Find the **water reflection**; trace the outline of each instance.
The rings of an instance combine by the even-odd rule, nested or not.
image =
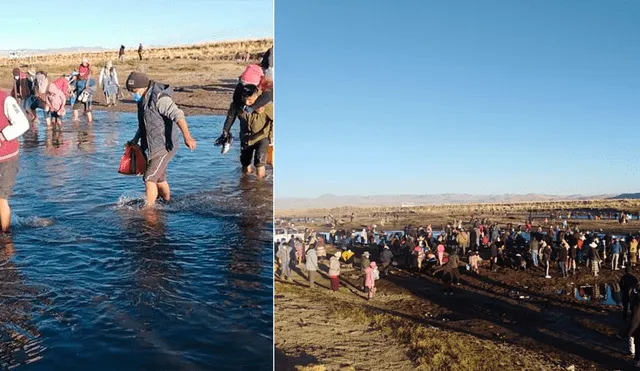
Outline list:
[[[60,157],[64,156],[69,152],[70,146],[70,142],[66,141],[65,135],[64,131],[54,130],[51,128],[46,128],[45,135],[45,155],[52,157]]]
[[[40,335],[32,320],[33,306],[32,299],[38,295],[36,290],[26,285],[24,279],[12,261],[15,250],[13,241],[9,237],[4,236],[0,238],[0,364],[3,369],[9,369],[21,364],[29,364],[43,359],[41,354],[45,349],[41,344]]]
[[[580,301],[584,301],[597,302],[601,304],[615,306],[620,305],[621,303],[620,287],[617,283],[611,284],[600,283],[595,285],[582,285],[577,287],[573,287],[572,292],[573,290],[574,297]],[[563,294],[562,290],[559,294]]]
[[[13,259],[27,281],[15,290],[30,299],[22,302],[35,305],[24,310],[29,316],[7,318],[13,326],[31,322],[42,333],[43,343],[49,350],[38,365],[44,369],[88,369],[101,359],[100,369],[221,369],[266,369],[270,365],[272,301],[271,249],[272,201],[271,180],[256,181],[255,177],[241,178],[238,161],[239,147],[234,147],[228,156],[220,156],[212,141],[205,142],[194,152],[181,149],[170,166],[169,174],[174,194],[172,202],[147,212],[140,211],[144,196],[141,178],[117,174],[123,140],[129,139],[137,119],[134,114],[109,114],[96,112],[94,124],[65,122],[65,132],[54,132],[41,125],[23,139],[28,143],[21,157],[21,167],[16,186],[15,210],[18,229],[14,236],[18,251]],[[205,137],[211,130],[212,117],[193,117],[189,127],[195,137]],[[36,298],[28,286],[44,288]],[[11,281],[0,276],[0,289],[8,289],[3,281]],[[56,222],[44,225],[41,216]],[[220,127],[224,118],[212,118]]]

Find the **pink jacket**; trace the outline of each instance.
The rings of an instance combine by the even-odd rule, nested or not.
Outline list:
[[[443,244],[439,244],[437,247],[437,252],[439,253],[443,253],[445,250],[445,248]]]
[[[374,273],[373,273],[376,267],[376,263],[375,262],[371,262],[368,268],[365,269],[365,286],[371,289],[375,287],[375,282]]]
[[[51,83],[48,88],[46,95],[46,105],[49,111],[56,112],[59,116],[64,116],[66,112],[65,110],[66,98],[64,94],[55,84]]]

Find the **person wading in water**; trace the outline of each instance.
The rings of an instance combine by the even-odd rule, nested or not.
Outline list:
[[[158,196],[166,201],[170,201],[170,189],[166,176],[168,164],[175,155],[178,148],[178,127],[182,133],[185,145],[192,151],[196,149],[196,142],[190,134],[183,111],[178,108],[170,96],[172,92],[169,86],[154,81],[150,81],[146,74],[139,72],[132,72],[127,79],[126,86],[127,90],[131,92],[138,108],[138,129],[133,139],[127,144],[136,144],[141,141],[142,150],[147,152],[147,168],[143,178],[145,185],[147,207],[153,206]]]
[[[0,223],[3,234],[10,232],[11,216],[11,211],[8,200],[12,193],[19,167],[19,154],[20,144],[17,138],[24,134],[29,128],[29,121],[16,100],[0,89],[0,107],[4,107],[0,113]]]

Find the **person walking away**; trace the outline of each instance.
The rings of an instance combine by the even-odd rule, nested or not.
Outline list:
[[[326,249],[325,242],[323,238],[320,238],[316,246],[316,253],[319,260],[323,260],[326,259]]]
[[[143,48],[142,43],[140,43],[138,49],[139,60],[141,61],[144,59],[142,58]]]
[[[183,111],[179,109],[171,98],[172,91],[169,86],[155,81],[150,81],[146,74],[138,72],[133,72],[127,77],[126,87],[132,94],[137,103],[138,113],[138,129],[130,143],[136,144],[140,141],[142,150],[147,152],[147,168],[143,178],[145,183],[146,201],[148,207],[153,207],[158,196],[168,202],[170,198],[170,189],[166,174],[169,163],[178,150],[178,128],[182,133],[185,145],[192,151],[196,149],[196,142],[190,134]]]
[[[380,260],[382,268],[382,272],[386,277],[389,273],[389,269],[391,265],[391,263],[393,259],[393,255],[390,250],[389,247],[385,244],[383,248],[383,250],[380,255]]]
[[[230,131],[236,119],[240,121],[241,154],[240,159],[244,174],[252,173],[251,164],[252,159],[258,178],[263,178],[266,173],[267,152],[269,144],[273,142],[273,101],[263,102],[263,93],[266,98],[273,92],[260,90],[259,85],[263,85],[264,75],[259,65],[248,65],[242,75],[233,95],[232,102],[227,113],[222,133],[214,144],[218,146],[226,142],[230,136]],[[259,103],[265,105],[258,108]]]
[[[591,242],[589,245],[591,248],[590,256],[589,257],[591,261],[591,266],[594,277],[597,277],[599,272],[600,267],[601,259],[599,255],[596,242]]]
[[[414,251],[416,255],[418,272],[421,272],[422,268],[422,264],[425,258],[425,254],[423,245],[423,241],[421,241],[418,246],[415,247]]]
[[[371,262],[369,266],[365,271],[365,290],[368,296],[368,300],[373,299],[374,294],[376,290],[375,285],[375,281],[377,278],[378,271],[377,266],[375,262]]]
[[[497,270],[498,250],[497,241],[495,241],[490,244],[490,269],[495,272]]]
[[[479,255],[479,251],[473,251],[470,256],[469,259],[469,264],[471,268],[474,273],[479,274],[479,264],[482,259],[481,259]]]
[[[82,106],[87,117],[88,122],[92,122],[92,114],[91,107],[92,109],[93,92],[95,84],[95,80],[92,79],[93,71],[91,66],[87,58],[84,58],[78,69],[78,74],[76,82],[76,97],[73,106],[73,121],[79,121],[79,110]],[[86,98],[82,96],[86,94]]]
[[[623,312],[622,314],[623,320],[626,320],[628,315],[631,298],[631,293],[634,288],[637,288],[639,282],[637,278],[632,273],[631,267],[625,267],[625,274],[621,278],[619,283],[621,291],[621,299],[623,308]]]
[[[634,268],[637,262],[637,254],[638,242],[637,238],[633,237],[630,243],[629,249],[631,257],[631,266]]]
[[[362,254],[360,262],[361,272],[363,277],[363,281],[361,289],[362,290],[364,291],[366,282],[366,270],[369,266],[371,262],[370,259],[370,254],[367,250]]]
[[[463,257],[464,256],[466,256],[466,252],[468,247],[469,241],[469,237],[468,233],[464,230],[461,229],[460,234],[459,232],[456,238],[458,244],[462,250]]]
[[[551,257],[551,249],[548,244],[544,241],[543,241],[541,246],[542,248],[542,254],[543,260],[545,267],[545,278],[550,279],[551,277],[549,274],[549,269]]]
[[[102,69],[101,69],[99,77],[99,85],[103,90],[103,92],[106,98],[106,106],[108,107],[117,105],[116,104],[117,95],[119,87],[117,72],[111,61],[108,61]]]
[[[563,239],[561,241],[561,245],[558,262],[560,268],[562,273],[562,278],[567,277],[568,255],[569,248],[570,248],[568,243]]]
[[[539,242],[537,233],[536,235],[535,233],[531,238],[530,245],[531,256],[533,263],[533,264],[537,268],[538,264]]]
[[[123,45],[122,44],[119,50],[118,57],[121,63],[123,63],[124,62],[125,46]]]
[[[340,252],[337,252],[330,258],[329,275],[331,283],[331,291],[338,291],[339,289],[340,262],[339,261],[340,256]]]
[[[444,291],[445,295],[453,295],[453,291],[452,286],[454,283],[459,285],[458,270],[459,260],[456,254],[452,254],[449,258],[448,262],[442,266],[434,270],[432,274],[434,276],[438,273],[442,272],[442,278],[444,287]]]
[[[280,275],[281,279],[286,279],[287,281],[291,281],[291,263],[290,259],[292,247],[288,243],[282,242],[278,251],[278,256],[280,263],[281,271]]]
[[[303,257],[305,252],[304,249],[304,245],[300,238],[296,237],[295,240],[294,245],[296,252],[297,263],[298,265],[302,264]]]
[[[20,145],[18,138],[26,132],[29,128],[29,121],[16,100],[0,89],[0,99],[3,109],[0,115],[0,226],[3,233],[9,233],[11,224],[11,209],[9,205],[9,199],[12,193],[19,167],[19,155]]]
[[[314,283],[316,274],[319,269],[318,264],[318,259],[316,251],[316,247],[315,244],[311,244],[308,249],[306,253],[305,269],[307,270],[309,284],[309,288],[314,288]]]
[[[577,250],[577,245],[573,245],[575,246],[570,246],[569,253],[569,262],[568,269],[572,269],[572,275],[576,275],[576,266],[577,254],[578,248]]]
[[[614,239],[613,241],[612,248],[612,270],[619,270],[618,266],[621,249],[621,246],[618,240]]]

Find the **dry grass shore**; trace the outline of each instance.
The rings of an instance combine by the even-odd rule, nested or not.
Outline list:
[[[273,39],[261,39],[230,42],[211,43],[196,45],[144,49],[142,62],[140,61],[136,50],[126,50],[124,64],[118,60],[118,51],[87,53],[76,53],[39,56],[15,59],[0,58],[0,87],[9,91],[12,86],[12,68],[19,67],[23,70],[31,69],[35,71],[42,70],[55,77],[70,73],[77,68],[84,57],[88,58],[94,70],[96,80],[100,70],[108,60],[113,61],[122,87],[130,71],[141,71],[147,73],[151,79],[171,85],[175,89],[174,101],[189,115],[222,115],[226,114],[238,78],[248,63],[244,61],[236,62],[236,54],[248,52],[251,58],[249,63],[259,63],[262,54],[273,45]],[[95,98],[95,109],[101,110],[134,112],[136,107],[130,96],[125,92],[125,99],[116,106],[107,108],[103,104],[105,100],[101,90]]]
[[[640,210],[640,200],[631,199],[607,200],[507,203],[495,204],[468,204],[434,205],[410,207],[351,207],[347,206],[327,209],[275,210],[276,219],[293,219],[308,218],[314,221],[309,223],[295,223],[301,226],[313,227],[318,231],[324,231],[329,229],[323,218],[332,214],[337,220],[340,228],[351,228],[360,229],[364,226],[375,224],[381,229],[397,229],[409,224],[416,226],[431,224],[435,229],[457,220],[468,221],[473,215],[503,224],[510,223],[514,225],[525,224],[531,214],[534,218],[534,225],[542,224],[544,219],[549,217],[549,224],[559,225],[560,219],[550,219],[550,213],[565,217],[570,213],[589,213],[593,214],[623,212],[637,214]],[[614,220],[591,220],[574,218],[568,220],[568,224],[584,229],[601,229],[613,232],[621,232],[638,231],[640,224],[636,221],[622,225]],[[349,219],[353,213],[355,217],[353,222]]]

